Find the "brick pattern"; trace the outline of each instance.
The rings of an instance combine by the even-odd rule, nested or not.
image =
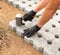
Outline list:
[[[40,30],[34,35],[32,37],[28,38],[25,36],[26,37],[21,36],[24,38],[24,42],[25,41],[30,44],[32,44],[34,48],[38,51],[43,51],[43,55],[60,55],[60,17],[59,19],[60,15],[60,10],[57,10],[57,11],[52,18],[53,19],[49,19],[51,20],[45,24],[41,29],[42,30]],[[17,8],[22,10],[26,12],[24,13],[26,13],[33,9],[40,0],[35,1],[37,0],[3,0],[6,2]],[[38,22],[39,18],[38,20],[38,16],[41,16],[42,12],[43,14],[44,8],[43,10],[37,13],[35,19],[32,20],[34,21],[28,22],[30,21],[24,22],[24,21],[22,22],[26,25],[18,26],[16,24],[16,20],[12,20],[9,24],[9,28],[14,31],[19,35],[22,36],[21,35],[24,31],[23,30],[30,27],[34,25]]]

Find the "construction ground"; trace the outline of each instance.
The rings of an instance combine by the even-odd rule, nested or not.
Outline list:
[[[15,33],[9,29],[9,21],[13,20],[14,18],[15,20],[15,14],[19,13],[24,14],[24,12],[20,10],[16,9],[18,8],[13,7],[5,2],[2,1],[4,0],[0,0],[0,55],[42,55],[42,52],[39,52],[35,50],[32,46],[33,45],[28,44],[25,42],[24,42],[23,38],[20,37]]]

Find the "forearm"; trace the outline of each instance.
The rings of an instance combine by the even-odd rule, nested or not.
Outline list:
[[[49,3],[42,15],[38,24],[39,27],[42,27],[46,22],[50,20],[50,19],[56,11],[59,5],[58,3],[53,1],[54,0],[50,0],[52,1],[50,2]]]
[[[37,12],[45,7],[46,7],[46,6],[49,2],[51,0],[41,0],[33,10],[36,12]]]

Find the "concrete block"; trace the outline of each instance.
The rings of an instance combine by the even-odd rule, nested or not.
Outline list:
[[[49,29],[48,30],[53,27],[52,26],[49,22],[48,22],[40,29],[45,30]]]
[[[33,47],[38,51],[43,51],[44,47],[46,46],[47,42],[46,40],[40,37],[41,38],[37,37],[33,40]]]
[[[24,30],[28,28],[24,25],[21,26],[17,26],[16,28],[16,32],[19,36],[23,37],[25,36],[22,36],[22,33],[24,33]]]
[[[28,44],[33,44],[33,40],[37,37],[37,34],[33,35],[32,37],[28,38],[25,36],[24,38],[25,42],[30,43]]]
[[[12,5],[13,4],[13,0],[7,0],[7,4],[8,3]]]
[[[60,39],[54,39],[52,42],[52,44],[47,44],[44,48],[44,50],[43,55],[56,55],[60,53],[58,53],[60,50]]]
[[[19,5],[19,9],[23,10],[23,12],[26,7],[27,9],[28,4],[27,6],[26,1],[21,1]]]
[[[39,29],[38,34],[41,34],[44,39],[48,41],[52,41],[55,37],[53,34],[48,31],[47,32],[44,30],[40,30]]]
[[[26,21],[25,24],[26,27],[29,28],[33,26],[32,22],[30,21]]]
[[[8,1],[6,0],[2,0],[6,2]]]
[[[60,50],[59,52],[55,55],[60,55]]]
[[[59,35],[60,34],[60,30],[57,28],[51,28],[49,31],[54,35]]]
[[[53,28],[57,28],[60,29],[60,19],[58,18],[53,19],[55,18],[51,19],[49,22],[52,26]]]
[[[56,39],[56,37],[52,42],[55,47],[58,48],[58,52],[60,49],[60,38]]]
[[[58,53],[60,50],[60,39],[56,39],[56,37],[52,42],[51,44],[47,44],[44,48],[43,55],[54,55],[58,54]]]
[[[41,16],[44,10],[44,9],[40,11],[35,15],[37,16]]]
[[[14,20],[9,23],[9,28],[14,31],[16,31],[16,20]]]
[[[56,49],[55,46],[47,45],[48,46],[44,47],[43,55],[56,55],[56,54],[58,51],[57,47]]]
[[[24,9],[25,14],[26,13],[34,9],[32,8],[34,7],[30,7],[26,6],[28,7]]]
[[[33,45],[33,49],[34,48],[38,51],[43,51],[44,46],[47,44],[47,41],[43,39],[43,38],[38,36],[38,34],[34,34],[36,35],[31,36],[33,37],[27,38],[26,35],[24,39],[25,41],[26,42]]]
[[[13,6],[19,9],[20,0],[14,0],[13,2]]]

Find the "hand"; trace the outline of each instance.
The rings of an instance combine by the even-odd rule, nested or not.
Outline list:
[[[32,27],[24,30],[23,36],[27,36],[28,38],[35,34],[38,30],[39,32],[40,27],[39,27],[36,25],[35,25]]]
[[[37,12],[34,12],[33,10],[23,16],[23,20],[26,21],[32,21],[32,20],[34,17],[36,13]]]

